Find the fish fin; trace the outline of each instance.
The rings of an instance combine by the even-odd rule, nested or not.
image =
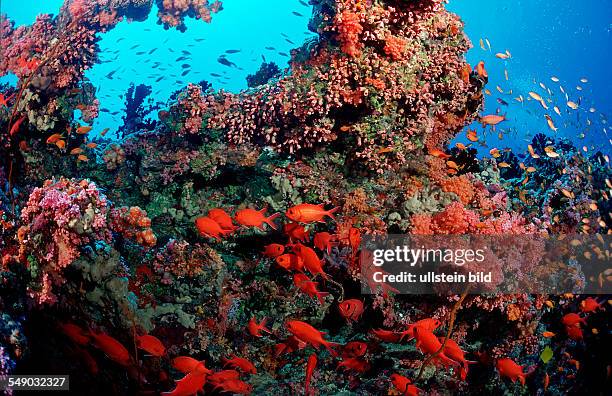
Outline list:
[[[336,207],[328,211],[327,212],[326,214],[333,220],[335,220],[334,212],[335,214],[339,209],[340,211],[340,207]]]
[[[274,214],[265,219],[265,221],[272,229],[277,230],[277,226],[274,224],[273,220],[280,216],[280,212],[279,214],[278,212]]]
[[[525,376],[521,375],[518,377],[521,384],[523,387],[525,384]]]

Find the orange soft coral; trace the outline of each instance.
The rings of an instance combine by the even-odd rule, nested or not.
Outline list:
[[[472,183],[467,176],[463,175],[461,176],[453,177],[449,177],[441,181],[440,185],[443,191],[453,193],[457,195],[463,204],[467,205],[467,204],[471,203],[475,195],[475,191],[474,187]]]
[[[363,45],[360,41],[360,37],[359,37],[363,30],[363,28],[361,24],[359,15],[349,10],[345,10],[337,16],[336,22],[339,36],[338,38],[341,43],[341,50],[348,55],[352,57],[358,57],[361,53]]]
[[[385,38],[385,43],[384,50],[385,54],[394,60],[400,60],[404,58],[407,54],[408,43],[406,39],[390,35]]]

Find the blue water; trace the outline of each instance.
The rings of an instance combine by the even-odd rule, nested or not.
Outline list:
[[[466,31],[474,46],[466,57],[473,66],[484,59],[489,76],[488,88],[492,95],[486,97],[484,114],[505,113],[509,118],[492,133],[476,125],[482,140],[486,140],[490,147],[524,148],[526,139],[539,132],[571,138],[579,145],[610,151],[607,120],[612,112],[612,67],[612,2],[590,0],[578,2],[567,0],[548,1],[540,0],[517,1],[493,0],[489,1],[451,0],[447,8],[460,15],[464,22]],[[152,85],[154,101],[166,103],[170,95],[190,82],[210,81],[214,88],[237,92],[246,88],[246,75],[257,71],[263,56],[283,68],[288,66],[288,59],[277,52],[287,52],[314,36],[306,30],[311,10],[295,0],[269,0],[262,2],[247,0],[225,0],[223,11],[214,15],[211,24],[187,18],[187,31],[167,30],[156,24],[156,9],[152,11],[147,21],[129,23],[124,21],[108,33],[101,35],[102,62],[85,74],[99,89],[98,95],[102,107],[109,110],[100,114],[94,125],[95,131],[109,126],[113,130],[122,124],[123,96],[130,83]],[[19,24],[32,23],[38,13],[57,13],[62,0],[2,0],[0,9]],[[529,90],[554,99],[547,112],[536,101],[527,101]],[[239,53],[226,56],[241,68],[229,68],[218,63],[216,59],[228,49],[240,49]],[[581,103],[579,111],[570,110],[566,105],[566,99],[559,86],[563,87],[570,100]],[[550,114],[558,129],[555,134],[548,128],[544,114]],[[498,60],[493,54],[510,50],[512,59]],[[480,49],[479,38],[488,38],[492,51]],[[184,49],[192,54],[188,60],[176,61]],[[191,65],[189,75],[182,76],[184,62]],[[526,100],[522,105],[513,99],[520,95]],[[539,86],[540,82],[552,91],[552,96]],[[555,104],[563,115],[559,117],[553,110]],[[552,75],[560,78],[560,83],[551,82]],[[112,81],[104,76],[115,70]],[[508,102],[508,107],[497,102],[498,98]],[[456,140],[468,143],[463,134]],[[300,12],[304,17],[293,16],[292,11]],[[210,73],[221,74],[222,78],[211,77]],[[500,86],[504,93],[499,93],[495,87]],[[579,81],[583,78],[589,79],[586,84]],[[505,80],[504,69],[510,78]],[[277,50],[265,50],[271,46]]]

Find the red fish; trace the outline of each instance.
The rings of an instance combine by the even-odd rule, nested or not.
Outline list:
[[[360,357],[366,354],[367,348],[367,344],[363,342],[357,341],[349,341],[344,347],[342,357]]]
[[[390,376],[390,379],[394,387],[404,396],[418,396],[418,388],[414,385],[412,385],[412,381],[406,377],[395,373]]]
[[[307,363],[306,369],[305,384],[305,395],[309,396],[310,392],[310,384],[312,376],[312,375],[317,364],[317,358],[315,353],[314,353],[309,356]]]
[[[283,231],[289,238],[291,242],[296,241],[303,242],[307,242],[310,238],[309,234],[306,230],[301,224],[297,223],[286,223],[283,227]]]
[[[25,115],[23,116],[21,116],[12,126],[9,133],[11,137],[12,136],[15,135],[18,131],[21,124],[25,119]]]
[[[208,376],[208,380],[211,384],[216,385],[220,384],[226,381],[234,380],[238,380],[240,376],[239,372],[235,370],[221,370],[223,371],[216,372]]]
[[[581,328],[577,326],[566,326],[566,331],[569,338],[576,341],[579,341],[583,339],[583,333]]]
[[[438,319],[430,318],[425,318],[418,321],[412,324],[408,325],[407,329],[403,333],[402,331],[401,340],[408,336],[408,341],[414,338],[414,330],[416,327],[420,327],[428,331],[432,332],[438,328],[442,324]]]
[[[75,347],[75,350],[78,355],[78,357],[82,360],[90,374],[94,375],[98,375],[99,369],[98,365],[96,361],[87,350],[84,349],[79,347]]]
[[[325,216],[329,217],[333,220],[335,220],[333,214],[340,209],[336,207],[330,210],[325,210],[323,204],[318,205],[310,204],[299,204],[288,209],[285,214],[290,220],[303,223],[324,222],[323,220]]]
[[[281,214],[276,213],[268,217],[265,216],[265,212],[267,211],[267,208],[264,208],[259,211],[253,209],[247,208],[248,209],[243,209],[236,212],[235,217],[236,222],[244,226],[257,227],[264,231],[263,223],[267,223],[271,228],[276,230],[277,228],[273,221]]]
[[[320,275],[325,279],[328,279],[328,275],[323,271],[323,260],[319,259],[315,251],[311,248],[304,245],[298,243],[292,246],[293,251],[302,259],[306,268],[313,276]]]
[[[215,222],[219,224],[222,229],[227,230],[235,231],[238,227],[234,226],[233,221],[231,217],[225,210],[218,208],[213,208],[208,213],[208,217],[215,221]]]
[[[219,240],[221,240],[221,236],[224,236],[231,233],[233,231],[222,229],[218,223],[209,217],[198,217],[195,222],[197,229],[201,235]]]
[[[586,325],[586,320],[575,313],[569,313],[565,315],[564,315],[562,319],[562,323],[566,326],[573,326],[578,327],[581,323]]]
[[[518,379],[522,385],[525,385],[526,374],[523,371],[523,366],[519,365],[509,358],[502,358],[497,360],[496,367],[500,375],[500,376],[509,378],[513,383]]]
[[[172,360],[172,366],[177,370],[185,374],[193,372],[197,374],[209,374],[212,372],[206,368],[204,362],[187,356],[178,356]]]
[[[274,356],[277,357],[282,354],[289,353],[305,348],[307,344],[294,336],[289,336],[285,341],[274,346]]]
[[[227,380],[217,384],[213,389],[214,390],[221,389],[225,392],[236,394],[250,394],[252,391],[252,386],[238,379],[230,379],[232,380]]]
[[[439,340],[432,332],[421,327],[415,327],[414,332],[414,336],[417,341],[416,346],[422,353],[427,354],[433,354],[437,352],[442,346]],[[438,361],[447,366],[454,366],[458,365],[455,361],[451,360],[444,352],[439,352],[436,356],[434,360]]]
[[[264,326],[267,320],[265,317],[259,324],[258,324],[255,317],[252,317],[249,322],[247,328],[250,334],[255,337],[262,337],[261,331],[271,334],[272,332]]]
[[[202,389],[205,384],[206,380],[206,376],[204,374],[193,372],[191,372],[181,379],[176,382],[176,387],[170,392],[164,392],[160,394],[170,396],[188,396],[196,394]]]
[[[136,338],[136,343],[138,348],[142,349],[150,354],[154,356],[160,357],[165,355],[165,347],[159,339],[153,336],[149,335],[142,335]]]
[[[289,271],[294,270],[298,271],[302,271],[304,264],[302,258],[294,254],[288,253],[277,257],[275,261],[281,267]]]
[[[295,286],[304,293],[313,298],[317,298],[322,305],[324,302],[323,297],[324,297],[330,294],[326,292],[317,291],[318,283],[310,280],[305,274],[295,274],[293,278]]]
[[[90,339],[86,331],[85,331],[78,326],[74,324],[70,323],[60,324],[60,328],[65,335],[67,336],[75,343],[83,346],[89,343]]]
[[[94,345],[108,356],[112,360],[121,365],[126,366],[131,365],[131,358],[127,349],[118,341],[114,338],[104,333],[98,334],[92,334],[92,340]]]
[[[331,254],[331,250],[333,245],[334,245],[334,241],[335,237],[327,232],[320,232],[314,235],[314,246],[320,250],[325,251],[329,254]]]
[[[262,254],[267,257],[271,258],[275,258],[283,254],[285,249],[283,245],[275,243],[273,243],[264,247],[265,250]]]
[[[234,356],[232,359],[223,359],[224,367],[228,367],[232,368],[239,369],[245,373],[256,374],[257,370],[251,362],[244,358]]]
[[[389,330],[379,329],[375,329],[371,331],[372,334],[381,340],[385,342],[392,343],[398,343],[401,341],[402,335],[403,333],[394,332]]]
[[[345,300],[340,303],[338,307],[341,314],[348,322],[352,321],[357,322],[364,311],[364,307],[363,302],[357,299],[348,299],[350,300]]]
[[[506,120],[506,119],[505,115],[501,115],[491,114],[493,115],[489,115],[481,116],[479,120],[480,122],[483,126],[487,125],[491,125],[494,126]]]
[[[488,78],[488,74],[485,68],[485,65],[483,61],[481,61],[477,64],[476,68],[477,74],[481,77]]]
[[[357,358],[347,358],[337,364],[337,369],[342,368],[346,370],[352,370],[359,373],[363,373],[369,370],[370,366],[368,362],[365,360]]]
[[[469,361],[465,359],[465,353],[458,345],[455,341],[449,338],[446,343],[443,351],[445,355],[461,365],[458,372],[460,378],[463,382],[467,378],[468,370],[468,364],[472,364],[477,363],[473,361]],[[443,343],[445,337],[439,337],[439,342]]]
[[[599,309],[602,308],[602,304],[600,303],[595,299],[591,297],[589,297],[580,302],[580,308],[583,313],[590,313],[594,312]]]
[[[337,344],[328,341],[323,338],[324,332],[320,332],[312,326],[304,322],[296,320],[289,320],[286,324],[288,331],[304,342],[311,345],[317,350],[322,345],[329,351],[332,356],[336,356],[337,354],[331,347]]]
[[[429,149],[429,155],[431,155],[437,158],[446,159],[451,158],[451,155],[447,154],[443,151],[439,149]]]
[[[357,228],[351,227],[353,228],[350,228],[348,237],[349,245],[354,253],[356,253],[361,243],[361,231]]]

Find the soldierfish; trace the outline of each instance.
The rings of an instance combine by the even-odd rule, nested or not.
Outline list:
[[[253,209],[247,208],[248,209],[243,209],[236,212],[235,217],[236,222],[244,226],[248,226],[257,227],[263,230],[263,224],[266,223],[273,229],[277,229],[276,225],[274,224],[273,220],[277,218],[281,214],[276,213],[268,217],[264,216],[267,210],[268,209],[264,208],[258,211]]]
[[[252,336],[257,337],[262,337],[261,331],[271,334],[272,332],[267,328],[265,326],[267,319],[268,318],[263,318],[261,322],[257,324],[256,318],[253,316],[250,320],[247,326],[248,331]]]
[[[310,280],[307,275],[303,274],[295,274],[293,278],[295,286],[304,293],[308,295],[313,298],[317,298],[322,305],[324,302],[323,297],[324,297],[330,294],[326,292],[322,292],[317,289],[318,283]]]
[[[364,310],[363,302],[357,299],[348,299],[340,302],[338,308],[342,316],[348,321],[354,321],[354,322],[358,321]]]
[[[212,219],[219,224],[222,229],[227,230],[234,230],[239,227],[234,226],[231,216],[224,210],[219,208],[213,208],[208,213],[208,217]]]
[[[189,396],[197,393],[204,387],[206,380],[205,374],[198,373],[194,372],[190,372],[181,379],[176,382],[176,388],[169,392],[163,392],[160,394],[167,396]]]
[[[312,375],[317,364],[317,358],[315,353],[314,353],[309,356],[307,363],[306,369],[305,384],[305,395],[308,396],[310,393],[310,384],[312,376]]]
[[[290,220],[303,223],[322,222],[325,216],[329,217],[333,220],[334,218],[333,213],[339,210],[339,207],[334,208],[329,210],[325,210],[323,204],[318,205],[310,204],[300,204],[290,208],[286,211],[286,215]]]
[[[519,365],[509,358],[501,358],[496,361],[496,367],[500,375],[500,376],[509,378],[513,383],[518,379],[522,385],[525,385],[526,374],[523,371],[523,366]]]
[[[165,355],[165,347],[161,341],[157,338],[153,336],[144,334],[146,335],[137,336],[136,340],[136,344],[138,348],[142,349],[150,354],[154,356],[160,357]]]
[[[114,338],[106,334],[102,333],[97,334],[93,333],[91,335],[94,346],[95,346],[103,352],[112,360],[124,366],[127,366],[131,364],[131,358],[129,353],[127,349],[118,341]]]
[[[224,367],[229,367],[240,370],[245,373],[256,374],[257,370],[255,366],[248,360],[240,357],[235,356],[230,359],[222,359]]]
[[[302,259],[306,268],[313,276],[317,275],[321,275],[325,280],[329,277],[323,270],[322,266],[323,262],[317,255],[315,251],[311,248],[304,245],[298,243],[292,246],[292,250]]]
[[[304,322],[296,320],[291,320],[286,322],[286,326],[289,332],[302,341],[311,345],[317,350],[322,344],[334,357],[338,354],[333,350],[332,346],[337,345],[337,344],[328,341],[323,338],[324,332],[320,332],[312,326]]]
[[[222,229],[220,225],[215,221],[209,217],[200,217],[196,219],[195,224],[197,229],[201,235],[213,238],[220,240],[222,236],[229,234],[233,231],[231,230]]]

